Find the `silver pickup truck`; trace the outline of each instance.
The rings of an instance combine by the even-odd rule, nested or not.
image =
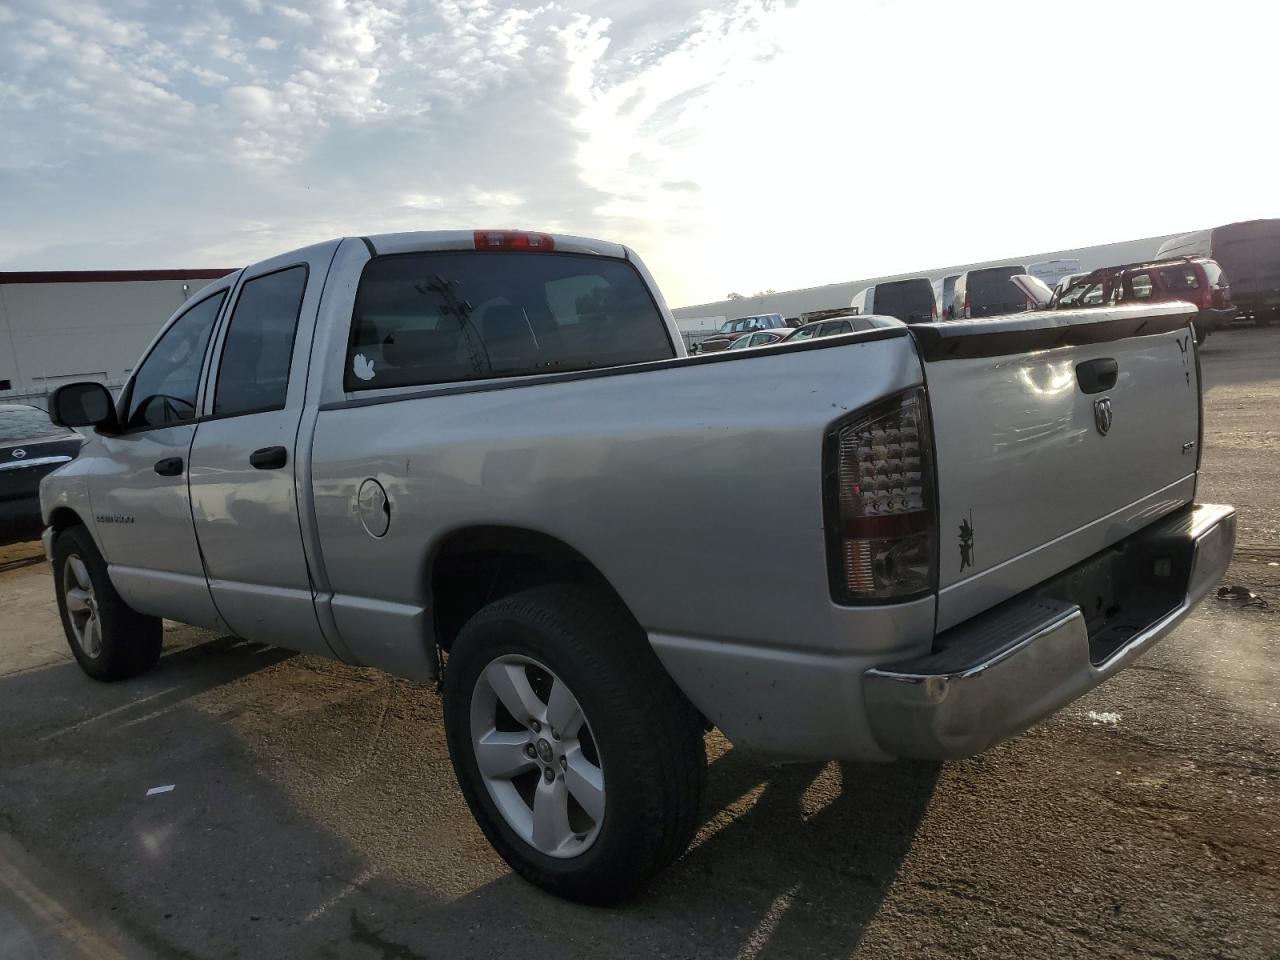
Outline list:
[[[442,685],[447,743],[465,799],[494,847],[520,874],[558,894],[595,903],[622,899],[683,852],[697,827],[705,768],[704,731],[717,726],[734,745],[780,759],[961,758],[1017,734],[1115,673],[1172,630],[1223,575],[1235,542],[1234,510],[1195,503],[1201,433],[1200,378],[1186,303],[1035,313],[990,320],[895,326],[753,351],[685,357],[676,325],[642,262],[625,246],[566,236],[482,230],[335,239],[251,266],[205,287],[166,324],[116,401],[98,384],[67,384],[51,398],[55,421],[93,430],[80,456],[42,482],[45,541],[70,649],[88,675],[105,680],[133,676],[158,662],[162,617]]]

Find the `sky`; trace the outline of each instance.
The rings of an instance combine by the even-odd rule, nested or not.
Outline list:
[[[1178,232],[1254,217],[1279,216],[1274,49],[1280,7],[1254,2],[864,2],[860,0],[294,0],[176,0],[0,0],[0,270],[236,266],[335,236],[422,229],[521,228],[599,237],[629,244],[644,258],[672,306],[968,262]]]

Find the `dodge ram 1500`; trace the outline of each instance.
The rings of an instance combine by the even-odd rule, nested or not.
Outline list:
[[[1016,735],[1124,667],[1174,627],[1222,576],[1235,542],[1234,510],[1195,503],[1201,441],[1200,384],[1189,304],[1167,303],[880,328],[759,350],[690,357],[651,276],[629,248],[583,238],[503,231],[405,233],[333,240],[247,267],[202,289],[165,324],[116,401],[98,384],[63,385],[51,400],[55,421],[93,429],[79,457],[42,481],[42,507],[61,616],[72,651],[87,674],[105,681],[140,674],[159,659],[162,617],[442,685],[447,742],[465,799],[496,850],[526,878],[564,896],[603,903],[625,897],[684,851],[698,823],[708,726],[717,726],[734,745],[780,759],[960,758]]]

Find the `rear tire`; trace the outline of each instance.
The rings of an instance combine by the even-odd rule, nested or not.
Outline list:
[[[696,831],[706,771],[705,749],[699,716],[662,668],[643,631],[618,603],[577,585],[550,585],[527,590],[487,605],[464,626],[450,651],[444,681],[444,713],[450,753],[462,792],[477,822],[499,855],[525,879],[556,895],[586,903],[607,904],[626,899],[682,854]]]
[[[159,618],[139,614],[126,604],[111,584],[106,565],[87,530],[78,526],[62,531],[54,542],[53,557],[56,596],[65,634],[74,656],[85,673],[97,680],[112,681],[130,678],[150,670],[157,663],[161,649],[163,628]]]

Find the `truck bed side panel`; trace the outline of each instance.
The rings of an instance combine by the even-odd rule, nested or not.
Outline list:
[[[425,653],[429,637],[428,565],[434,549],[450,532],[467,526],[506,525],[555,535],[597,565],[650,633],[780,647],[874,651],[930,642],[933,604],[924,617],[903,618],[891,610],[878,629],[876,613],[834,606],[828,594],[820,475],[823,434],[830,423],[857,407],[921,382],[920,366],[910,337],[859,341],[856,335],[819,349],[762,353],[707,363],[694,358],[651,370],[636,368],[611,375],[433,395],[368,405],[325,405],[316,419],[312,469],[316,519],[337,625],[356,660],[405,672],[395,659],[407,644]],[[381,482],[391,501],[391,527],[385,538],[374,539],[362,528],[355,498],[367,477]]]

